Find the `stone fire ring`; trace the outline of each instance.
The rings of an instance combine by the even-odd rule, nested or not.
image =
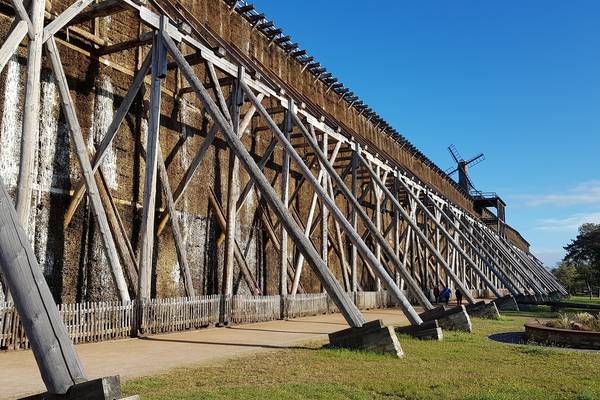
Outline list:
[[[568,329],[552,328],[537,322],[529,322],[525,324],[525,333],[527,340],[542,343],[549,344],[557,346],[574,348],[600,350],[600,332],[581,331]]]

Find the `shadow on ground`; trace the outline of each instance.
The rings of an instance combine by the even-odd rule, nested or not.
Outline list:
[[[488,336],[488,338],[494,341],[507,344],[527,344],[527,340],[525,336],[524,332],[507,332],[503,333],[499,333]]]

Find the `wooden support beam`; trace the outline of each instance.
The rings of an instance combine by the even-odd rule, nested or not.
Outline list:
[[[357,275],[357,262],[358,264],[357,248],[354,244],[350,243],[351,251],[350,255],[351,263],[351,291],[356,293],[357,289],[358,280]],[[352,177],[351,178],[351,190],[352,196],[356,198],[357,194],[358,186],[357,177],[358,161],[354,153],[352,153],[351,168]],[[352,207],[348,199],[348,207],[351,211],[351,220],[352,228],[356,231],[358,231],[358,219],[357,212],[354,207]]]
[[[245,91],[249,98],[269,125],[281,144],[298,166],[300,172],[306,178],[320,198],[327,206],[332,215],[342,226],[348,238],[358,247],[364,257],[368,259],[371,266],[385,283],[388,289],[401,306],[411,324],[419,325],[423,322],[412,306],[396,286],[383,267],[376,259],[374,255],[356,232],[350,225],[343,214],[335,204],[335,200],[330,198],[320,185],[318,179],[314,177],[294,148],[282,133],[277,125],[270,117],[262,105],[257,101],[256,97],[249,87],[242,82]],[[326,172],[330,175],[337,186],[342,190],[345,197],[349,198],[352,195],[320,149],[319,146],[303,124],[296,113],[293,114],[295,123],[300,129],[306,140],[311,146],[319,161],[325,168]],[[372,222],[367,218],[366,222],[369,229],[373,229]],[[353,207],[358,206],[356,199],[352,197]]]
[[[327,196],[322,196],[321,200],[327,203],[330,211],[344,229],[348,238],[356,245],[375,273],[382,281],[393,297],[397,300],[406,316],[412,324],[419,325],[422,321],[404,295],[395,284],[384,267],[360,237],[337,207],[334,201]],[[399,260],[396,259],[392,249],[382,236],[376,229],[374,225],[366,213],[361,208],[357,200],[349,190],[320,150],[318,145],[311,136],[296,113],[294,119],[296,124],[304,135],[307,142],[310,143],[319,160],[325,167],[334,182],[344,196],[349,199],[352,205],[358,212],[366,228],[372,231],[376,239],[384,248],[387,257],[399,265]],[[429,308],[433,308],[427,299],[422,296],[421,300],[424,307]],[[417,294],[417,297],[420,292],[418,288],[412,288]],[[276,125],[273,125],[273,129],[276,130]],[[306,179],[314,178],[312,175]],[[318,186],[315,190],[319,192]]]
[[[80,12],[74,17],[73,17],[69,23],[69,25],[81,24],[95,19],[96,18],[100,18],[112,15],[127,9],[124,6],[122,1],[118,0],[104,0],[97,3],[91,5],[88,10],[84,12]]]
[[[307,239],[310,237],[311,230],[313,226],[314,219],[317,203],[318,198],[318,194],[315,192],[313,195],[307,219],[307,223],[305,225],[304,234]],[[295,274],[294,279],[291,290],[291,294],[294,295],[296,294],[300,279],[303,268],[304,257],[300,254],[299,254],[296,261],[295,270]],[[331,156],[331,160],[334,161],[337,156],[341,142],[338,142],[338,144]],[[317,180],[321,186],[324,178],[324,170],[320,169]]]
[[[61,96],[63,111],[70,128],[71,137],[74,143],[79,163],[88,192],[93,213],[98,224],[98,229],[103,241],[107,257],[119,296],[122,301],[129,301],[130,297],[114,241],[111,234],[106,214],[101,201],[89,158],[87,151],[87,147],[85,143],[70,93],[66,77],[62,65],[59,53],[54,39],[52,36],[46,43],[46,49],[52,63],[52,67]]]
[[[184,242],[179,223],[179,219],[176,211],[167,171],[160,146],[157,146],[158,166],[161,183],[162,188],[164,192],[167,204],[168,211],[171,217],[171,223],[178,261],[184,281],[185,292],[187,297],[195,297],[195,293],[190,268],[187,259],[187,253]]]
[[[332,246],[336,252],[340,261],[341,265],[343,279],[345,286],[346,291],[350,291],[351,287],[348,273],[351,267],[348,264],[345,253],[344,244],[342,238],[341,230],[338,222],[334,218],[333,223],[334,223],[335,241],[332,241]],[[331,177],[327,176],[327,180],[330,198],[335,198],[333,191],[333,185],[331,181]]]
[[[193,177],[197,171],[214,140],[219,129],[219,125],[215,123],[208,132],[207,136],[200,147],[178,185],[174,193],[174,200],[176,205],[180,199],[189,185]],[[240,124],[240,132],[244,132],[248,128],[255,113],[255,108],[251,107]],[[168,221],[169,217],[169,213],[164,213],[160,218],[160,220],[157,231],[157,235],[161,234],[164,227]],[[265,96],[261,94],[258,97],[262,99]]]
[[[35,34],[31,20],[28,13],[22,0],[12,0],[13,5],[16,12],[21,21],[23,21],[27,24],[29,36],[31,38],[33,38]],[[2,70],[0,67],[0,72]]]
[[[487,268],[491,270],[507,289],[511,290],[511,294],[514,296],[518,295],[512,288],[512,284],[499,272],[497,267],[493,266],[486,258],[467,237],[463,230],[468,231],[458,218],[457,221],[458,225],[454,231],[462,238],[463,238],[476,255],[483,261]],[[427,194],[428,197],[435,210],[436,214],[439,218],[436,218],[436,223],[441,229],[441,218],[443,217],[451,224],[455,223],[436,202]],[[490,282],[487,276],[483,275],[482,279],[486,284],[499,299],[502,296],[497,289],[494,284]],[[445,237],[449,233],[445,232]],[[439,235],[440,228],[437,233]],[[453,243],[448,239],[451,244]]]
[[[138,268],[134,253],[123,226],[117,209],[101,169],[94,177],[103,206],[107,216],[107,220],[116,245],[117,250],[125,267],[125,270],[132,289],[133,293],[137,293],[138,275]]]
[[[259,194],[259,201],[257,207],[257,211],[258,213],[264,228],[265,228],[275,250],[280,254],[281,250],[280,242],[275,232],[275,229],[268,214],[267,207],[263,205],[264,200],[261,199]],[[295,270],[289,257],[288,256],[287,263],[287,275],[289,280],[292,281],[295,274]],[[305,293],[305,292],[301,284],[299,288],[299,293]]]
[[[233,126],[233,121],[231,116],[228,110],[228,105],[220,85],[218,76],[215,69],[213,64],[208,60],[205,62],[207,67],[215,96],[223,114],[229,123]],[[239,118],[239,109],[238,111],[238,120]]]
[[[172,55],[179,65],[185,77],[194,88],[198,96],[225,134],[231,147],[236,153],[247,172],[256,182],[256,186],[287,229],[290,236],[301,249],[307,259],[349,325],[355,327],[362,327],[366,321],[360,312],[345,293],[339,284],[326,268],[312,244],[304,238],[302,232],[295,222],[290,218],[288,210],[283,204],[242,143],[231,126],[227,125],[226,121],[204,87],[169,36],[163,33],[164,39]],[[260,102],[253,94],[252,99],[257,109],[261,109]],[[247,95],[249,90],[243,81],[240,81]]]
[[[154,34],[153,32],[146,32],[141,35],[137,38],[129,40],[114,44],[108,45],[98,48],[95,52],[96,56],[101,56],[115,53],[143,46],[152,42]]]
[[[4,42],[0,48],[0,73],[2,72],[5,66],[10,59],[16,51],[18,47],[24,38],[27,34],[28,30],[28,23],[22,20],[15,25],[13,29],[6,38]]]
[[[417,204],[423,211],[426,217],[429,218],[456,249],[470,267],[485,283],[498,298],[502,297],[498,290],[479,268],[474,261],[470,258],[459,244],[444,228],[438,221],[436,221],[434,216],[418,197],[402,180],[403,179],[396,178],[403,189],[414,199]],[[440,262],[444,261],[443,258],[426,236],[422,238],[426,243],[428,247]],[[464,287],[459,284],[461,290],[472,305],[474,298],[471,302],[472,296],[468,293],[467,293]],[[459,230],[456,231],[460,234]]]
[[[105,135],[97,148],[93,158],[92,172],[95,173],[97,171],[105,157],[119,128],[124,120],[140,89],[143,84],[144,79],[150,68],[152,59],[150,52],[133,80],[132,86],[129,89],[127,94],[118,109]],[[65,229],[69,225],[75,213],[77,208],[84,196],[86,189],[84,182],[81,182],[78,186],[65,213],[64,224]]]
[[[287,271],[289,258],[288,257],[288,234],[286,229],[282,226],[280,228],[280,256],[279,260],[280,266],[280,283],[279,292],[281,296],[288,296],[288,284]],[[289,154],[283,151],[282,158],[281,189],[281,200],[285,208],[289,208],[289,184],[290,162]],[[284,117],[284,124],[283,131],[287,138],[289,139],[293,126],[292,123],[291,113],[287,111]],[[290,100],[288,108],[292,109],[294,106],[293,102]],[[267,158],[263,157],[260,161],[265,160],[265,165]],[[275,138],[273,138],[271,143],[276,143]],[[262,171],[261,165],[258,165],[261,170]],[[275,147],[273,144],[273,150]]]
[[[329,266],[328,257],[329,243],[328,239],[329,233],[329,215],[327,207],[323,201],[321,203],[321,222],[320,226],[321,230],[321,253],[325,264]],[[326,159],[328,156],[328,141],[329,137],[325,132],[322,136],[322,151]],[[321,165],[321,169],[323,172],[323,178],[321,182],[322,187],[328,196],[327,192],[328,184],[328,174],[323,165]],[[316,136],[314,131],[314,127],[310,124],[309,129],[315,140]],[[333,201],[335,201],[334,197],[331,197]],[[339,152],[339,145],[337,149]]]
[[[236,238],[234,252],[235,261],[236,261],[245,280],[253,295],[257,296],[262,294],[257,282],[252,273],[239,244]],[[212,188],[209,188],[209,203],[213,211],[218,224],[223,232],[226,231],[227,224],[222,206],[220,204]]]
[[[20,153],[20,163],[17,186],[16,203],[16,211],[23,226],[28,227],[31,204],[33,177],[36,161],[35,156],[38,144],[40,113],[40,92],[41,88],[40,77],[41,71],[44,21],[45,1],[41,0],[32,0],[31,5],[31,24],[30,29],[33,36],[29,39],[27,72]]]
[[[236,205],[239,194],[239,161],[234,150],[229,148],[229,164],[227,186],[227,219],[225,245],[225,258],[224,275],[223,294],[228,295],[233,295],[233,276],[235,237],[237,226],[237,212]],[[239,83],[244,79],[245,73],[243,67],[240,67],[238,73],[238,80],[234,86],[234,94],[232,100],[232,113],[228,116],[227,111],[223,114],[236,135],[239,139],[241,137],[240,126],[240,110],[244,100],[244,96]]]
[[[15,306],[19,314],[47,390],[54,394],[64,394],[74,385],[87,380],[84,370],[66,329],[40,267],[37,262],[33,249],[15,211],[11,200],[0,177],[0,268],[13,298]]]
[[[276,138],[272,138],[264,153],[261,158],[257,164],[260,170],[263,171],[267,163],[271,157],[275,149],[277,142]],[[238,199],[236,207],[238,214],[248,197],[251,191],[254,186],[254,181],[249,180],[242,191]],[[289,194],[287,197],[289,203]]]
[[[66,9],[51,22],[43,29],[43,43],[47,42],[52,36],[68,24],[86,7],[94,1],[92,0],[77,0]],[[45,1],[42,1],[42,10],[45,6]]]
[[[161,35],[156,33],[152,49],[152,79],[150,99],[150,107],[146,145],[146,153],[142,223],[141,227],[138,292],[137,299],[140,307],[151,298],[151,287],[154,241],[154,223],[156,199],[156,192],[159,138],[161,111],[161,85],[166,73],[166,52]],[[167,24],[164,16],[161,20],[161,30]],[[142,326],[138,326],[139,331]]]

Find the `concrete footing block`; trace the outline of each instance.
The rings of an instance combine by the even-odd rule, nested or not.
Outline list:
[[[509,295],[493,300],[492,302],[496,304],[498,310],[503,311],[519,311],[519,307],[515,298]]]
[[[497,307],[495,303],[491,302],[487,304],[484,300],[476,303],[471,304],[466,307],[467,311],[471,317],[477,317],[487,319],[493,319],[497,320],[500,319],[500,314]]]
[[[449,308],[442,306],[424,312],[419,315],[425,321],[437,320],[440,327],[445,330],[450,330],[472,332],[472,326],[470,318],[464,306]]]
[[[397,327],[395,329],[396,332],[402,334],[406,334],[422,340],[432,340],[441,341],[443,338],[443,333],[442,329],[439,325],[437,319],[432,321],[425,321],[420,325],[413,325]]]
[[[359,328],[352,327],[336,332],[329,334],[330,345],[336,347],[373,352],[383,354],[392,354],[399,358],[405,356],[393,328],[384,326],[382,319],[368,322]]]
[[[132,396],[125,398],[122,397],[120,381],[119,376],[113,376],[92,380],[77,384],[71,387],[67,393],[63,395],[50,394],[46,393],[23,398],[20,400],[139,400],[139,396]]]

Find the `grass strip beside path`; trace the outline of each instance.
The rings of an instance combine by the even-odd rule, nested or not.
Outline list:
[[[488,336],[495,333],[523,331],[523,323],[534,318],[550,318],[556,315],[542,308],[536,312],[504,312],[501,321],[473,319],[474,334],[444,332],[445,337],[443,342],[419,341],[406,336],[399,337],[406,356],[402,359],[366,353],[332,349],[320,349],[316,343],[313,349],[289,349],[256,354],[211,365],[180,369],[164,375],[134,380],[124,384],[126,394],[139,394],[142,399],[170,400],[213,399],[434,399],[500,400],[525,399],[581,399],[600,399],[600,354],[579,352],[528,345],[508,345],[489,340]]]

